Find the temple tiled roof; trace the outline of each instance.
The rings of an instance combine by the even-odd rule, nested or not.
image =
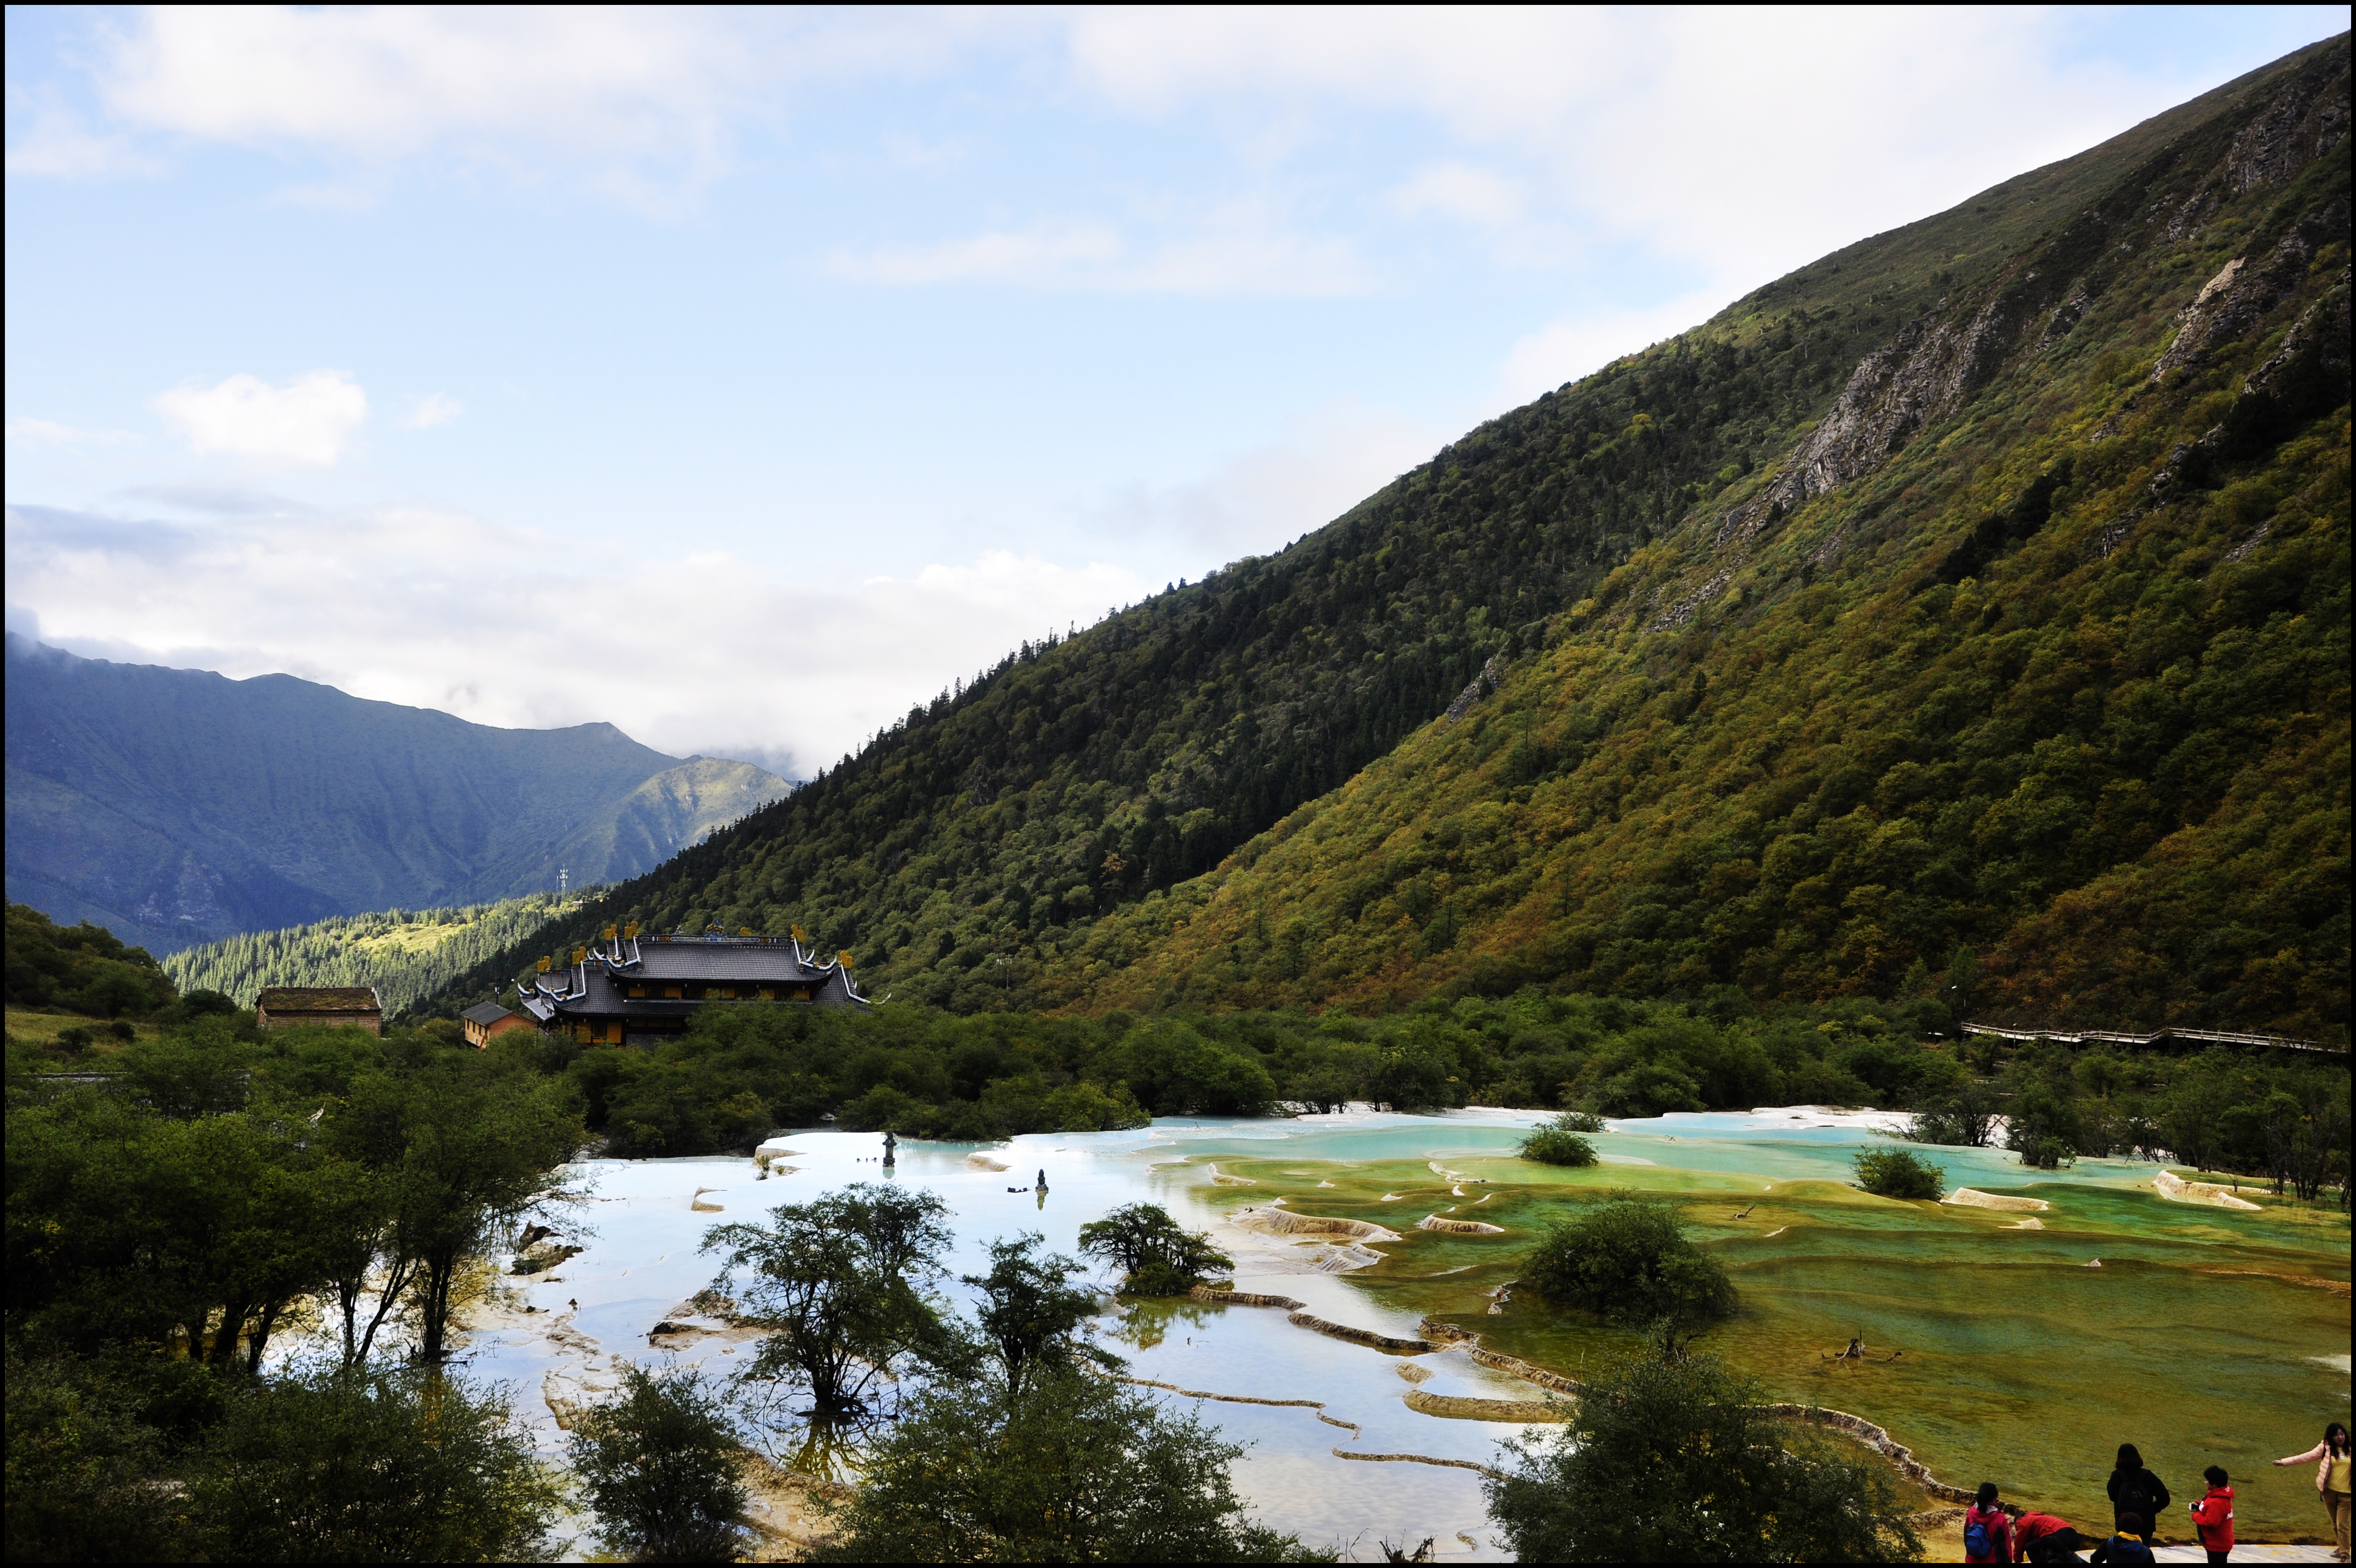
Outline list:
[[[822,1005],[867,1005],[841,962],[819,963],[798,940],[744,937],[641,940],[626,936],[608,938],[587,948],[582,962],[541,976],[519,995],[519,1008],[543,1025],[560,1017],[619,1017],[681,1022],[708,999],[699,994],[703,987],[773,987],[799,994],[774,999],[801,999]],[[659,989],[678,986],[684,997],[629,996],[629,988]]]
[[[626,972],[651,980],[669,981],[691,980],[702,982],[759,981],[803,984],[813,982],[832,967],[810,963],[793,945],[711,942],[646,942],[628,944],[627,951],[638,959]]]

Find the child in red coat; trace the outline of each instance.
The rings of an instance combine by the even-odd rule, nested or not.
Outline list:
[[[2203,1473],[2209,1487],[2205,1497],[2189,1506],[2210,1564],[2228,1563],[2234,1541],[2233,1512],[2233,1494],[2227,1473],[2222,1467],[2211,1465]]]

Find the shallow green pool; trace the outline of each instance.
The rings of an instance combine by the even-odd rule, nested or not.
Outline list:
[[[1574,1172],[1535,1166],[1502,1154],[1510,1137],[1437,1126],[1405,1147],[1396,1128],[1347,1139],[1307,1136],[1258,1157],[1240,1143],[1218,1168],[1255,1182],[1197,1194],[1224,1208],[1283,1197],[1295,1211],[1382,1221],[1407,1238],[1380,1247],[1387,1261],[1348,1276],[1376,1302],[1479,1329],[1494,1348],[1571,1372],[1634,1348],[1634,1335],[1558,1313],[1526,1295],[1492,1315],[1486,1294],[1515,1276],[1522,1252],[1553,1218],[1618,1188],[1676,1200],[1694,1234],[1727,1265],[1743,1294],[1740,1313],[1703,1338],[1704,1346],[1758,1377],[1775,1396],[1842,1408],[1885,1425],[1946,1481],[1985,1481],[2081,1521],[2104,1520],[2104,1481],[2117,1443],[2129,1440],[2186,1503],[2211,1462],[2233,1473],[2244,1536],[2319,1534],[2323,1520],[2308,1471],[2272,1470],[2265,1461],[2303,1448],[2349,1411],[2350,1232],[2345,1218],[2253,1193],[2259,1214],[2168,1203],[2150,1190],[2151,1165],[2089,1161],[2064,1174],[2027,1171],[1997,1151],[1938,1151],[1954,1185],[2049,1200],[2037,1229],[2020,1228],[2023,1213],[1875,1199],[1845,1185],[1851,1156],[1870,1138],[1863,1129],[1738,1117],[1686,1117],[1599,1137],[1610,1164]],[[1469,1236],[1411,1230],[1427,1212],[1502,1224],[1506,1234]],[[1825,1359],[1855,1336],[1875,1359],[1861,1366]]]

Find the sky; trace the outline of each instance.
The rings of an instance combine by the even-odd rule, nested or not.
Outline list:
[[[2345,6],[1381,10],[123,9],[6,9],[6,613],[8,628],[90,656],[306,679],[505,726],[609,721],[665,752],[739,757],[803,777],[1017,645],[1301,538],[1480,421],[1680,329],[1818,254],[1934,212],[2347,27]]]

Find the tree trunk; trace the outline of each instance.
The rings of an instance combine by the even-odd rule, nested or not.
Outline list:
[[[423,1261],[419,1357],[429,1363],[438,1363],[444,1357],[451,1291],[456,1269],[464,1253],[454,1250],[430,1255]]]

